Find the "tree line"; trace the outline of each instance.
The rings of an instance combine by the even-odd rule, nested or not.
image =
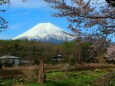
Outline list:
[[[39,60],[40,57],[45,57],[47,60],[48,56],[50,58],[51,56],[56,54],[57,53],[55,52],[59,50],[56,48],[58,45],[49,43],[39,42],[24,40],[0,40],[0,56],[7,55],[11,55],[19,57],[21,57],[21,59],[24,59],[32,61],[33,59],[33,61],[35,60]]]
[[[106,51],[106,48],[102,48],[98,47],[97,49],[93,49],[92,45],[94,45],[90,42],[84,42],[78,45],[76,45],[76,41],[66,42],[64,42],[60,44],[55,44],[43,42],[30,41],[26,40],[0,40],[0,56],[6,55],[10,55],[14,56],[21,57],[21,59],[26,60],[34,61],[36,64],[37,62],[41,57],[45,59],[44,60],[48,63],[52,63],[50,62],[52,58],[52,57],[57,55],[61,54],[63,58],[63,63],[70,63],[70,64],[86,62],[98,62],[98,58],[97,57]]]

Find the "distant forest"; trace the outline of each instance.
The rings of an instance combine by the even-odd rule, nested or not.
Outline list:
[[[88,42],[84,42],[78,45],[77,46],[75,41],[68,42],[64,42],[60,44],[55,44],[44,42],[40,42],[24,40],[0,40],[0,56],[6,55],[10,55],[19,57],[24,60],[35,61],[39,60],[40,57],[44,58],[46,62],[50,62],[52,58],[53,57],[57,55],[61,54],[63,58],[63,61],[61,62],[73,64],[77,63],[88,62],[88,63],[91,62],[97,62],[101,59],[99,58],[103,58],[105,53],[106,53],[106,49],[102,48],[92,49],[94,47],[90,47],[92,46],[92,43]],[[103,57],[100,57],[101,56]]]

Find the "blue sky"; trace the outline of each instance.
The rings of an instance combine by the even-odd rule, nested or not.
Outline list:
[[[49,7],[48,6],[43,0],[28,0],[28,2],[23,3],[22,0],[11,0],[11,4],[8,8],[8,6],[4,6],[4,9],[7,9],[7,12],[1,14],[9,23],[8,22],[9,27],[5,30],[3,30],[0,34],[0,39],[10,39],[26,31],[34,26],[39,23],[43,23],[48,22],[52,23],[61,28],[67,31],[67,32],[71,32],[70,31],[67,27],[69,23],[70,22],[67,22],[65,18],[56,18],[51,16],[51,14],[55,11]],[[115,38],[112,40],[115,41]]]
[[[48,4],[47,4],[42,0],[27,0],[29,1],[24,3],[22,2],[20,1],[22,0],[11,0],[11,6],[6,6],[3,8],[8,10],[6,11],[8,12],[2,13],[2,15],[9,23],[8,22],[9,27],[5,30],[3,30],[0,34],[0,39],[10,39],[26,31],[36,25],[36,24],[49,22],[56,25],[57,26],[64,29],[65,30],[69,32],[71,30],[67,29],[68,23],[65,18],[56,18],[51,16],[52,12],[54,12],[54,10],[49,7]]]

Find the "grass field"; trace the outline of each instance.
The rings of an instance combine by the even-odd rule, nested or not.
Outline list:
[[[115,69],[114,68],[108,69],[108,68],[106,69],[99,69],[89,70],[79,71],[75,71],[69,72],[71,71],[59,72],[52,72],[46,73],[46,82],[43,84],[39,84],[35,83],[37,82],[37,79],[35,78],[31,78],[31,80],[29,80],[26,78],[18,77],[14,79],[9,79],[1,80],[0,82],[0,86],[115,86],[115,71],[114,73]]]

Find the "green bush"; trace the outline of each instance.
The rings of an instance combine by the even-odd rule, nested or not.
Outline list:
[[[12,86],[13,82],[12,80],[6,80],[2,81],[2,79],[0,82],[0,86]]]

